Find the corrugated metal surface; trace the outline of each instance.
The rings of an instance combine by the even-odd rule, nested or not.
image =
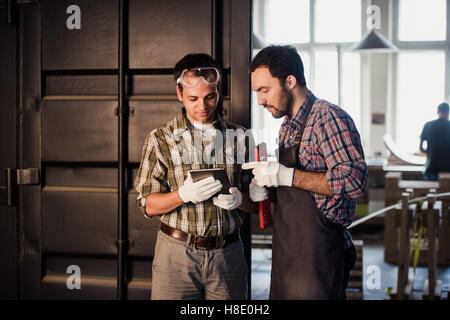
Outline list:
[[[81,13],[81,29],[66,28],[67,8],[74,3],[67,0],[44,0],[39,2],[18,5],[19,58],[20,98],[18,106],[21,115],[16,127],[21,136],[14,140],[19,148],[20,168],[39,168],[41,177],[39,185],[19,187],[19,227],[22,233],[16,235],[23,255],[17,270],[19,275],[18,294],[20,298],[67,299],[117,299],[117,281],[118,200],[120,194],[127,202],[125,208],[126,228],[130,242],[124,261],[128,286],[127,295],[128,299],[148,299],[151,291],[151,266],[159,219],[146,219],[135,204],[136,194],[132,189],[132,183],[139,163],[145,135],[152,129],[172,118],[181,108],[177,100],[172,73],[173,65],[188,52],[203,52],[214,54],[225,66],[224,105],[242,126],[249,125],[249,106],[241,102],[248,101],[249,87],[247,70],[241,67],[250,60],[250,1],[194,0],[187,5],[185,0],[157,1],[133,0],[125,1],[128,14],[123,47],[125,60],[123,65],[125,96],[124,111],[129,114],[121,141],[118,128],[119,86],[119,0],[76,1]],[[123,195],[119,186],[119,146],[124,146],[127,157],[123,163],[126,174],[126,187]],[[70,289],[66,283],[72,274],[66,271],[71,265],[79,266],[81,273],[81,289]],[[245,37],[234,26],[244,26]],[[248,38],[242,47],[242,37]]]
[[[13,299],[18,297],[18,285],[17,281],[18,267],[17,236],[17,211],[15,207],[9,207],[3,204],[7,203],[6,175],[5,168],[16,168],[16,162],[16,105],[16,31],[15,26],[7,25],[0,25],[0,37],[3,47],[0,51],[0,87],[0,96],[2,100],[2,104],[0,108],[0,148],[2,152],[0,154],[0,192],[2,204],[0,204],[0,224],[1,228],[0,237],[0,252],[2,253],[0,265],[0,299],[5,299],[9,298]]]

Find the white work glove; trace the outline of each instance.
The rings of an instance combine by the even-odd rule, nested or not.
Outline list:
[[[260,187],[255,183],[254,178],[253,178],[250,184],[249,189],[249,195],[252,201],[255,202],[260,202],[266,200],[268,197],[268,191],[266,187]]]
[[[242,169],[253,169],[252,172],[254,176],[254,181],[257,186],[261,187],[266,186],[270,187],[287,186],[292,186],[294,172],[294,168],[288,168],[278,162],[270,161],[265,161],[263,162],[251,162],[242,164]]]
[[[182,201],[186,203],[191,202],[196,203],[205,201],[210,198],[215,194],[222,189],[222,185],[220,180],[216,180],[212,177],[206,178],[193,183],[192,177],[188,171],[188,178],[184,182],[183,186],[178,189],[178,194]]]
[[[233,210],[239,207],[242,203],[243,197],[241,192],[235,187],[231,187],[229,190],[230,194],[229,195],[225,194],[219,194],[218,197],[214,197],[213,200],[214,205],[221,208],[228,210]]]

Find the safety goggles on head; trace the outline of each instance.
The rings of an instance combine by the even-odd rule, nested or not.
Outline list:
[[[190,88],[197,86],[199,83],[200,79],[205,82],[209,86],[216,86],[220,79],[220,74],[217,68],[213,67],[196,67],[198,68],[187,69],[183,70],[180,76],[175,83],[183,85],[183,87]]]

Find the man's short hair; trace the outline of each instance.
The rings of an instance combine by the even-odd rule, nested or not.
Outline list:
[[[272,76],[279,79],[282,86],[284,86],[285,79],[290,75],[295,76],[299,85],[305,88],[306,82],[304,75],[304,68],[302,60],[295,47],[289,45],[281,46],[271,45],[261,50],[253,59],[250,66],[250,72],[254,72],[258,67],[267,67],[269,70]]]
[[[215,67],[219,72],[221,78],[222,79],[222,70],[218,62],[209,55],[204,53],[190,53],[185,56],[180,60],[176,63],[174,70],[174,77],[175,83],[185,69],[190,69],[200,67]],[[216,113],[222,117],[224,117],[226,113],[221,102],[219,101],[216,109]],[[219,97],[221,96],[222,82],[221,79],[216,87],[219,93]],[[182,83],[176,84],[182,92],[183,90]]]
[[[438,107],[438,112],[441,113],[449,113],[449,104],[444,102],[445,103],[441,103]]]

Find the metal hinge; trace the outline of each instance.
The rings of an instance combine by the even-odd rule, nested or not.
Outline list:
[[[130,107],[129,110],[129,116],[134,116],[135,114],[135,109],[132,107]],[[115,115],[118,116],[120,111],[119,112],[119,108],[116,108],[115,111]]]
[[[17,185],[35,185],[40,183],[39,170],[38,168],[15,169],[11,168],[6,168],[4,174],[5,172],[5,177],[4,185],[0,187],[0,204],[10,206],[14,206],[16,203]]]
[[[37,168],[29,168],[25,169],[16,169],[17,173],[16,172],[17,178],[17,185],[32,185],[39,184],[40,180],[39,179],[39,169]]]

